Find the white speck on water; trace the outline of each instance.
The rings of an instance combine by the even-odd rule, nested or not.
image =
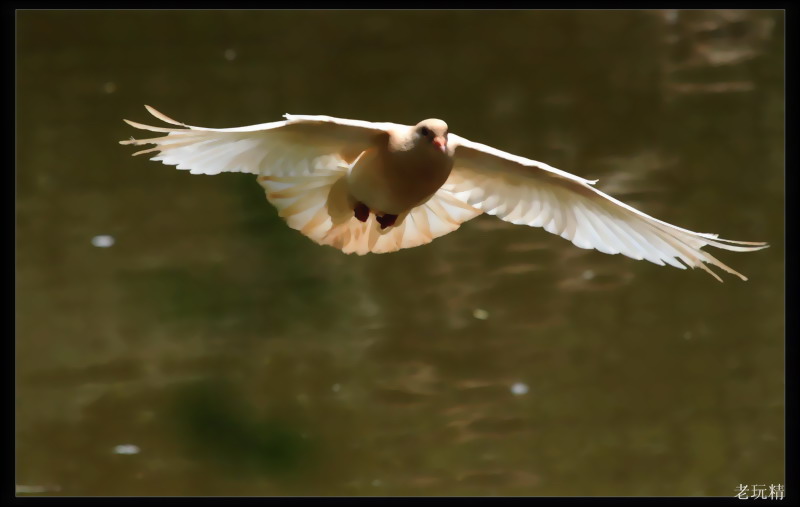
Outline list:
[[[91,242],[93,246],[100,248],[106,248],[110,247],[114,245],[115,241],[114,237],[109,235],[99,235],[92,238]]]
[[[479,308],[478,308],[473,311],[473,317],[480,320],[487,320],[489,317],[489,312],[483,309]]]
[[[341,389],[341,385],[337,383],[332,385],[331,390],[334,392],[339,392]]]
[[[115,454],[128,455],[132,455],[140,453],[140,449],[138,446],[131,444],[124,444],[115,446],[113,451]]]
[[[586,280],[592,280],[595,276],[595,275],[594,271],[590,270],[587,270],[582,273],[582,278]]]
[[[234,61],[237,57],[237,52],[233,49],[227,49],[224,53],[224,58],[229,61]]]
[[[511,390],[512,394],[519,396],[527,394],[529,390],[528,386],[526,384],[519,382],[517,382],[511,386]]]
[[[679,15],[678,11],[676,10],[665,10],[664,15],[665,21],[669,24],[674,24],[678,21]]]

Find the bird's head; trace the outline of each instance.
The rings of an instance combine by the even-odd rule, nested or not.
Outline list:
[[[443,153],[447,153],[447,146],[448,126],[444,121],[437,119],[427,119],[418,123],[415,127],[415,132],[417,141],[417,145],[427,145]]]

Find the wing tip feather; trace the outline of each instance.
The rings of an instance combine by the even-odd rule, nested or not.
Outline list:
[[[187,125],[183,123],[173,119],[160,112],[151,106],[145,104],[144,106],[149,113],[155,117],[167,123],[180,126],[187,127]]]

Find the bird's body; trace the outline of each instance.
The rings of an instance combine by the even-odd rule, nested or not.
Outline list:
[[[424,144],[411,142],[412,136],[390,135],[386,137],[381,136],[376,139],[374,145],[365,150],[353,164],[347,175],[348,188],[351,196],[377,213],[399,215],[429,200],[442,186],[448,178],[453,166],[452,156],[444,152],[437,153]]]
[[[500,151],[450,133],[444,121],[430,118],[412,126],[316,116],[286,115],[286,121],[229,129],[211,129],[184,125],[148,107],[153,116],[181,128],[152,127],[128,121],[139,129],[168,133],[161,137],[120,142],[137,145],[152,143],[157,147],[135,153],[160,152],[154,159],[199,174],[217,174],[221,172],[246,172],[256,174],[268,197],[288,224],[319,244],[332,246],[346,253],[383,253],[425,244],[458,228],[460,224],[484,212],[512,223],[541,227],[572,241],[577,246],[678,267],[699,267],[719,279],[704,263],[711,264],[747,279],[700,248],[709,245],[732,251],[750,251],[765,248],[767,244],[719,239],[717,235],[692,232],[655,219],[595,189],[592,182],[539,162]]]

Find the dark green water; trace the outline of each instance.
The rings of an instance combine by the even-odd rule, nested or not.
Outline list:
[[[783,14],[779,12],[557,12],[224,12],[26,11],[17,13],[16,482],[19,494],[126,495],[735,495],[738,484],[784,484]],[[116,142],[136,134],[121,118],[150,122],[144,103],[189,124],[223,127],[274,121],[284,112],[410,123],[441,116],[457,134],[599,180],[598,187],[670,223],[732,239],[770,241],[772,248],[751,254],[719,253],[720,258],[751,278],[747,283],[728,275],[722,285],[700,271],[683,271],[582,249],[548,233],[482,216],[429,245],[388,255],[348,256],[309,241],[283,224],[251,175],[195,176],[137,157]],[[114,236],[110,249],[92,246],[97,235]]]

